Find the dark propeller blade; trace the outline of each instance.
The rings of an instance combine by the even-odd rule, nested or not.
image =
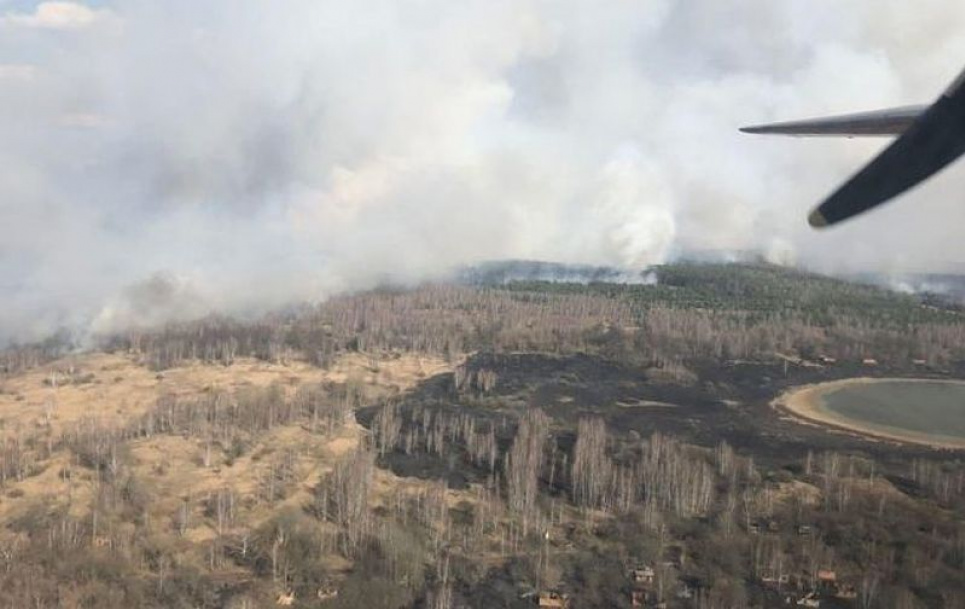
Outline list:
[[[816,228],[833,225],[877,206],[913,187],[936,173],[965,153],[965,73],[963,73],[941,97],[891,145],[828,198],[809,217],[809,223]]]

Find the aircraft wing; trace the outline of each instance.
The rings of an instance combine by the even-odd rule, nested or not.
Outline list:
[[[900,137],[829,197],[809,215],[808,222],[815,227],[822,227],[834,224],[875,207],[906,191],[932,176],[965,153],[965,72],[944,94],[905,130]]]
[[[895,141],[837,190],[810,214],[808,221],[814,228],[833,225],[884,203],[929,178],[965,153],[965,72],[963,72],[933,105],[926,107],[909,107],[854,115],[744,128],[744,132],[798,135],[900,135]]]
[[[898,108],[829,117],[754,126],[741,128],[742,132],[756,134],[773,134],[799,136],[893,136],[901,134],[927,110],[927,106],[909,106]]]

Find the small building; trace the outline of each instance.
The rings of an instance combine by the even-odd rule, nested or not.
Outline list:
[[[789,584],[790,580],[790,574],[782,573],[767,570],[762,573],[760,579],[761,583],[771,586],[783,586]]]
[[[828,569],[819,569],[817,573],[817,579],[819,583],[824,584],[833,584],[837,582],[836,572],[832,570]]]
[[[926,367],[928,364],[926,360],[922,359],[913,359],[912,361],[913,365],[921,367]]]
[[[631,571],[631,578],[635,584],[648,586],[653,584],[655,580],[655,571],[653,567],[648,565],[644,565],[636,568]]]
[[[569,606],[569,600],[568,596],[556,591],[543,591],[538,596],[538,607],[546,609],[567,609]]]
[[[820,600],[815,592],[810,592],[803,597],[797,600],[796,605],[804,607],[819,608],[820,606]]]
[[[837,363],[837,359],[826,355],[820,355],[818,358],[819,362],[826,365],[832,365]]]
[[[631,607],[635,608],[652,607],[659,607],[666,604],[664,603],[660,603],[655,593],[649,590],[643,589],[633,589],[630,594],[631,600]]]
[[[879,362],[876,359],[872,358],[866,358],[862,360],[862,364],[865,366],[874,367],[874,366],[878,366]]]
[[[749,526],[749,532],[752,534],[757,535],[762,532],[773,533],[780,533],[780,526],[778,522],[774,520],[761,520],[756,522],[752,522]]]

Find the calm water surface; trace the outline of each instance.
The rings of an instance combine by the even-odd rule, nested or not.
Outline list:
[[[823,396],[824,408],[831,413],[848,419],[878,427],[965,439],[965,384],[934,381],[905,381],[898,380],[873,383],[858,383],[831,391]]]

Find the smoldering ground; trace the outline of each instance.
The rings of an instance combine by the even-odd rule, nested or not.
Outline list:
[[[193,316],[208,311],[249,312],[391,281],[418,281],[482,259],[539,259],[640,269],[689,250],[756,250],[829,271],[953,270],[962,255],[964,169],[953,169],[892,206],[834,231],[814,234],[803,221],[809,208],[885,142],[761,139],[739,134],[736,127],[749,123],[928,101],[959,72],[965,52],[965,7],[935,0],[911,4],[894,0],[768,2],[528,0],[309,1],[113,1],[90,4],[4,0],[0,6],[0,334],[5,340],[35,338],[61,325],[108,330],[134,323]],[[158,281],[167,286],[159,302],[136,296]]]

